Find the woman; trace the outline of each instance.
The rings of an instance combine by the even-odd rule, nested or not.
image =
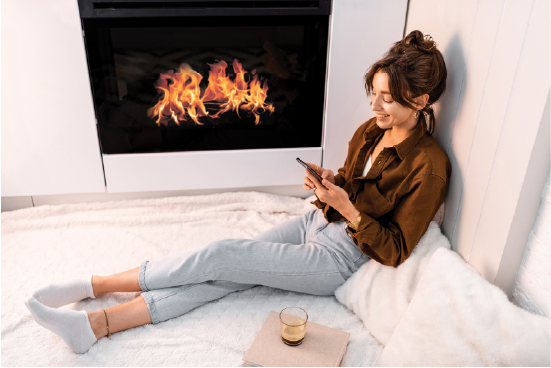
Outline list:
[[[306,190],[313,189],[318,198],[314,203],[318,209],[279,225],[253,239],[226,239],[213,242],[201,249],[165,256],[152,261],[146,261],[136,268],[106,277],[96,276],[46,286],[35,291],[26,303],[36,322],[62,337],[72,350],[78,353],[86,352],[97,340],[114,332],[150,323],[158,323],[181,315],[196,307],[236,291],[259,285],[318,295],[331,295],[363,264],[371,259],[386,265],[397,266],[407,259],[442,203],[447,191],[451,168],[447,156],[431,136],[435,123],[432,106],[444,92],[447,74],[444,60],[433,41],[425,39],[421,31],[413,31],[404,39],[394,44],[383,58],[371,66],[365,77],[366,90],[371,96],[371,106],[376,116],[359,127],[349,144],[348,156],[343,167],[334,175],[333,171],[310,164],[323,178],[322,184],[308,172],[303,185]],[[108,309],[91,312],[69,310],[56,308],[88,297],[93,298],[109,292],[144,292],[134,300]]]

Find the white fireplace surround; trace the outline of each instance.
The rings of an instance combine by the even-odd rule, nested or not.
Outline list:
[[[348,142],[357,127],[372,116],[362,77],[371,64],[383,55],[390,45],[415,28],[431,35],[444,55],[448,71],[447,91],[436,108],[437,126],[434,137],[451,159],[452,173],[442,229],[456,251],[488,280],[501,287],[510,295],[528,236],[534,224],[545,179],[549,170],[549,0],[510,1],[448,0],[332,0],[323,139],[321,147],[274,150],[195,152],[125,155],[101,155],[99,146],[82,32],[76,0],[33,1],[29,0],[7,0],[2,5],[2,210],[35,205],[145,197],[208,193],[233,190],[257,190],[305,197],[311,194],[301,189],[303,170],[295,161],[296,156],[337,171],[345,160]]]
[[[368,67],[383,53],[390,43],[402,37],[407,5],[407,0],[388,2],[334,1],[330,25],[327,86],[331,86],[326,93],[323,144],[316,148],[279,149],[138,154],[101,155],[99,146],[86,58],[77,0],[61,0],[44,2],[22,1],[7,1],[4,5],[2,28],[6,36],[3,42],[3,115],[2,197],[37,197],[83,194],[103,193],[106,200],[113,193],[159,192],[264,187],[276,192],[278,186],[296,186],[295,194],[308,195],[300,189],[305,170],[294,159],[298,157],[305,161],[327,165],[335,171],[344,160],[348,141],[357,126],[372,116],[362,83],[362,77]],[[385,14],[384,18],[368,25],[365,21],[365,14]],[[367,37],[374,25],[380,31],[379,38]],[[22,94],[34,101],[30,105],[21,99]],[[30,90],[18,92],[18,87],[33,86]]]

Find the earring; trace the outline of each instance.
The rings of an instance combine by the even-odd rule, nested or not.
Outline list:
[[[418,118],[419,114],[419,110],[418,112],[417,110],[414,116],[416,118]]]

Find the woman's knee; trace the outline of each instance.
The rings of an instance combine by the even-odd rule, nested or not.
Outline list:
[[[202,250],[202,256],[207,257],[204,261],[217,263],[218,267],[228,263],[233,263],[244,256],[246,252],[246,247],[245,243],[249,242],[252,240],[240,239],[222,239],[210,243]]]

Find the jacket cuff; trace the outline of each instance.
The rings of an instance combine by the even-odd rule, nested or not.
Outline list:
[[[309,202],[314,205],[319,209],[321,209],[325,207],[325,204],[318,199],[314,200],[316,201]]]
[[[364,233],[362,233],[372,225],[372,224],[378,222],[374,218],[364,213],[360,213],[361,219],[358,225],[356,230],[352,229],[352,228],[347,226],[347,229],[356,244],[358,245],[363,243],[364,244],[370,242],[373,238],[373,236],[370,236]],[[356,238],[361,236],[361,241]]]
[[[338,174],[334,176],[335,184],[337,186],[342,188],[345,182],[345,178],[342,175]]]

